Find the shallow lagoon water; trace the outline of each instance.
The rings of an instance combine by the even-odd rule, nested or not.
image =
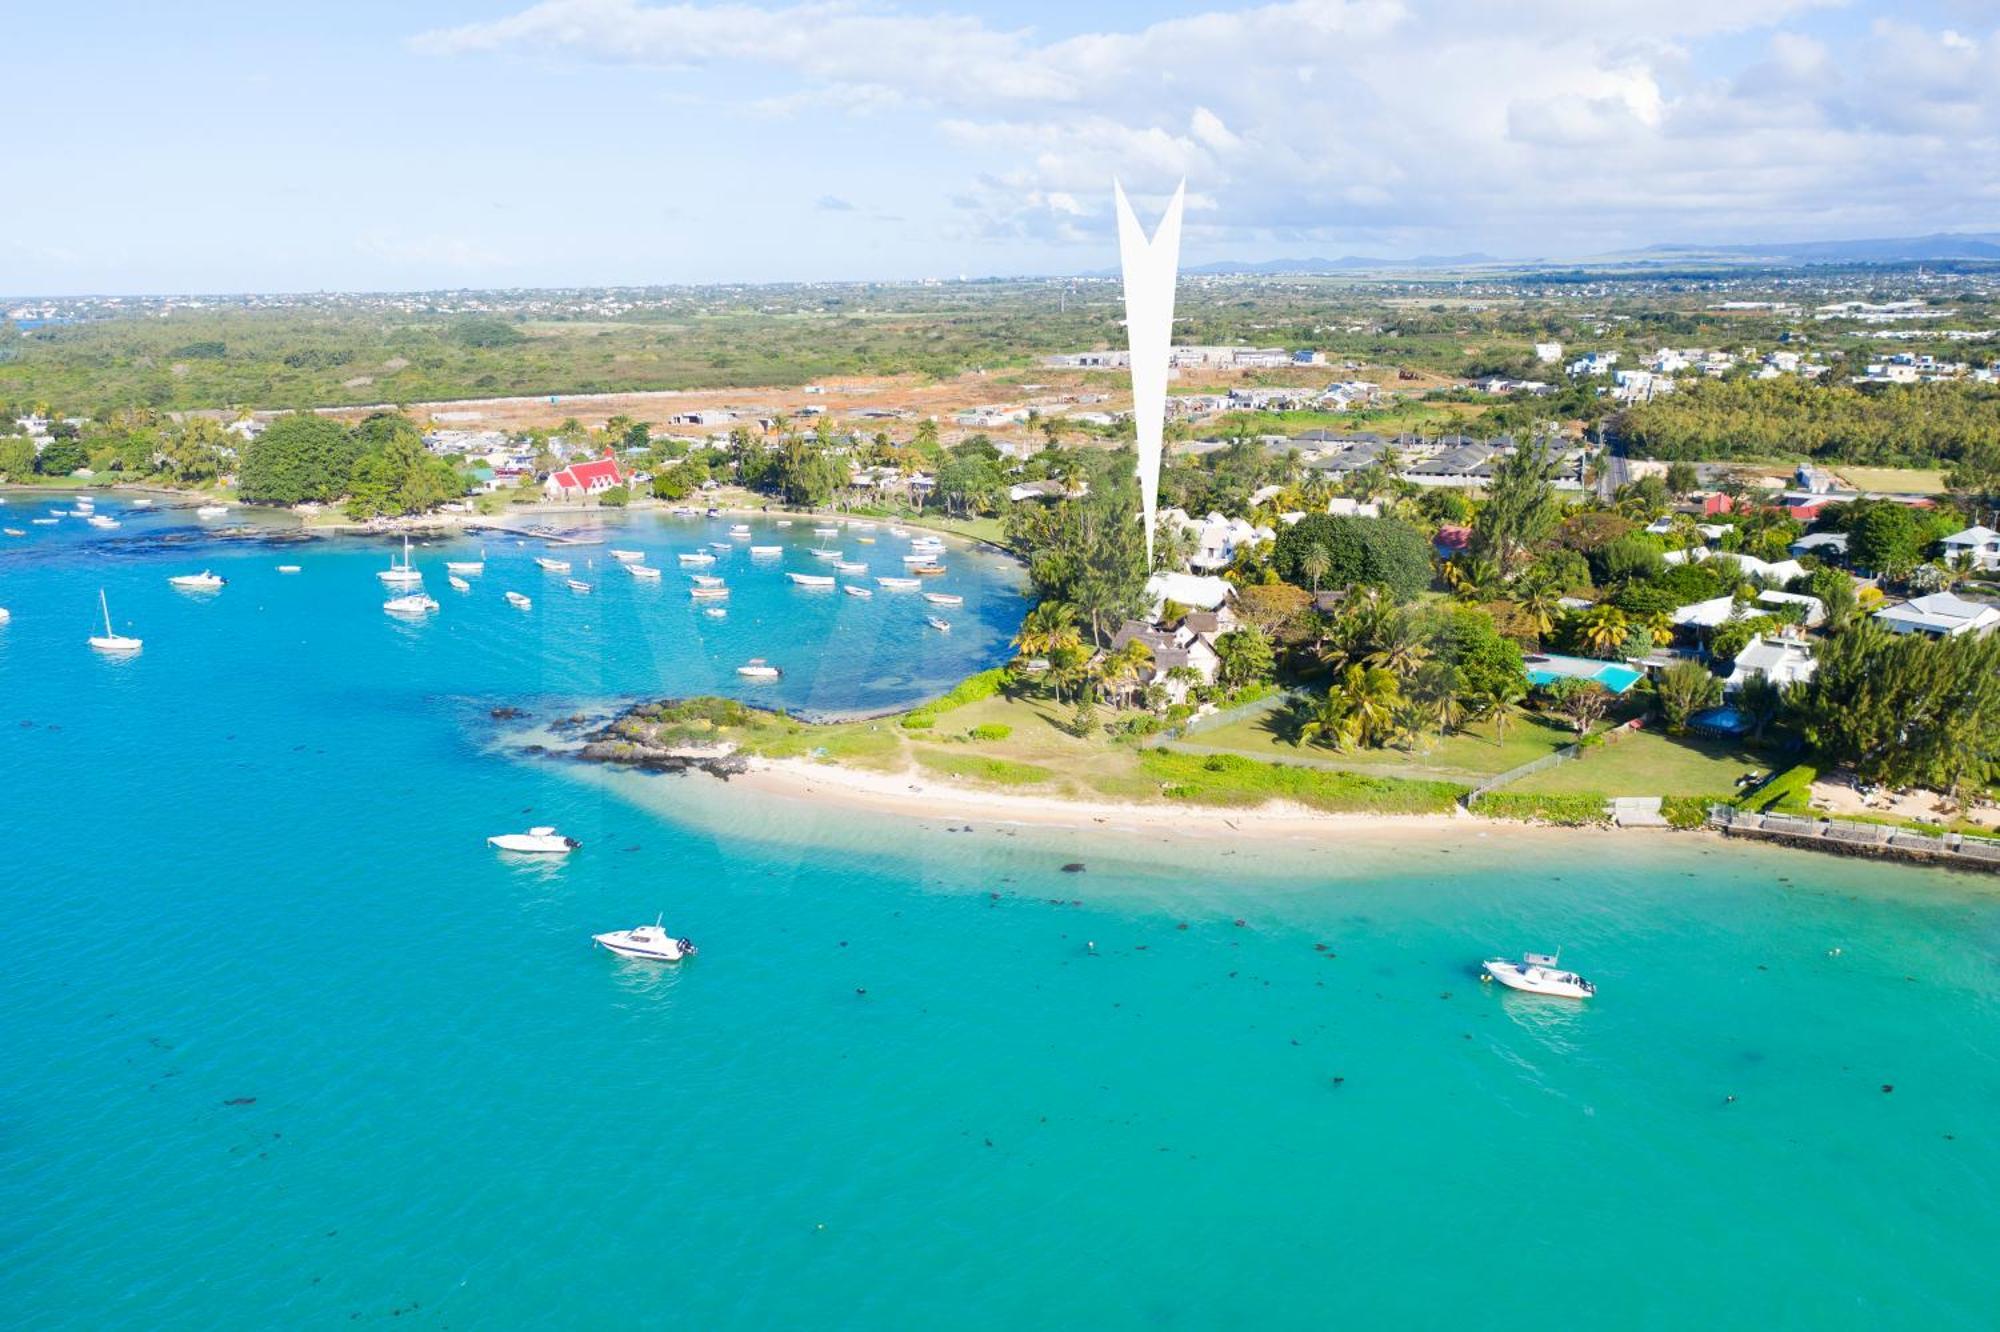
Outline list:
[[[376,610],[386,547],[320,542],[284,550],[159,538],[192,525],[171,514],[0,553],[0,755],[8,852],[0,968],[0,1300],[19,1327],[503,1326],[1312,1327],[1346,1316],[1425,1326],[1505,1310],[1619,1327],[1989,1325],[2000,1165],[2000,901],[1990,881],[1685,838],[1460,833],[1356,836],[1327,851],[889,819],[750,796],[710,780],[599,772],[507,753],[490,709],[513,704],[545,718],[607,695],[739,687],[731,668],[749,654],[782,661],[786,703],[838,712],[907,702],[999,656],[1021,605],[1006,565],[952,556],[969,602],[949,642],[882,617],[887,598],[811,600],[732,568],[732,616],[708,622],[676,595],[646,604],[607,571],[584,599],[498,543],[470,604],[429,576],[444,612],[413,630]],[[1472,970],[1488,951],[1560,946],[1602,991],[1587,1007],[1494,992]],[[677,972],[615,961],[587,937],[662,913],[704,951]],[[566,865],[506,861],[483,836],[550,821],[586,843]],[[134,662],[99,661],[82,646],[99,583],[148,644]],[[720,539],[726,524],[638,520],[648,549]],[[208,602],[169,592],[165,574],[208,564],[233,581]],[[530,618],[497,603],[503,584],[535,595]]]

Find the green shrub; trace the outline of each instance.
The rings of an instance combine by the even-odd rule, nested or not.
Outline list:
[[[1704,827],[1707,821],[1709,807],[1714,802],[1707,797],[1691,796],[1670,796],[1663,799],[1661,813],[1671,827],[1684,830]]]
[[[934,714],[924,710],[918,710],[905,715],[901,718],[900,724],[904,729],[917,730],[930,729],[936,725],[936,718]]]
[[[1819,769],[1813,764],[1799,764],[1776,775],[1769,780],[1738,797],[1735,802],[1736,808],[1759,813],[1804,813],[1809,810],[1810,788],[1819,775]]]
[[[1593,794],[1557,794],[1539,795],[1499,791],[1480,797],[1473,806],[1474,812],[1487,817],[1540,822],[1569,827],[1607,825],[1610,821],[1605,797]]]
[[[1006,676],[1006,668],[994,668],[965,678],[941,697],[924,704],[904,715],[900,724],[907,729],[926,729],[934,726],[938,716],[945,712],[993,697],[1003,688]]]
[[[984,723],[974,727],[967,733],[970,739],[982,741],[997,741],[1006,739],[1012,732],[1012,726],[1002,723]]]

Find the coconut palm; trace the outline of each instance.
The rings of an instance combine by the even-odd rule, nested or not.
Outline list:
[[[1497,677],[1483,682],[1473,690],[1468,700],[1474,715],[1492,722],[1496,744],[1500,743],[1520,701],[1526,694],[1525,685],[1518,679]]]
[[[1129,701],[1129,695],[1140,679],[1150,675],[1153,661],[1153,652],[1147,644],[1134,638],[1121,647],[1106,654],[1100,662],[1099,672],[1118,706],[1125,706]]]
[[[1308,580],[1312,591],[1317,594],[1320,589],[1320,583],[1330,571],[1332,563],[1329,553],[1321,545],[1313,544],[1299,557],[1299,570]]]
[[[1397,676],[1387,668],[1357,664],[1348,667],[1334,691],[1341,697],[1354,739],[1366,747],[1380,747],[1394,739],[1399,733],[1397,714],[1404,701]]]
[[[1537,639],[1545,638],[1553,629],[1560,609],[1561,590],[1553,583],[1540,579],[1525,579],[1517,586],[1516,597],[1520,608],[1522,622],[1532,629]]]
[[[1354,742],[1355,734],[1345,700],[1337,691],[1330,691],[1327,695],[1319,699],[1298,729],[1300,744],[1322,743],[1336,749],[1344,749]]]
[[[1586,613],[1581,624],[1581,636],[1586,648],[1599,655],[1613,652],[1624,644],[1630,632],[1630,623],[1625,613],[1615,605],[1599,604]]]
[[[1033,608],[1025,617],[1012,642],[1023,658],[1047,657],[1059,648],[1076,646],[1081,641],[1075,608],[1067,603],[1056,601],[1045,601]]]

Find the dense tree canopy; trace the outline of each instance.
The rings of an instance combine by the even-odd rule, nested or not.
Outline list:
[[[354,465],[361,455],[363,447],[340,422],[303,411],[280,418],[244,450],[238,472],[239,491],[245,500],[283,504],[336,500],[347,493]]]
[[[1826,460],[1879,465],[1930,465],[1957,460],[1970,451],[2000,444],[2000,386],[1950,383],[1861,387],[1785,379],[1695,380],[1677,391],[1625,409],[1612,426],[1637,454],[1670,459],[1725,459],[1733,455],[1779,457],[1802,454]]]
[[[1382,586],[1399,600],[1408,600],[1428,588],[1432,580],[1432,549],[1421,532],[1398,519],[1311,514],[1279,532],[1272,565],[1286,580],[1303,584],[1316,580],[1325,587]],[[1316,551],[1325,558],[1325,568],[1319,571]]]

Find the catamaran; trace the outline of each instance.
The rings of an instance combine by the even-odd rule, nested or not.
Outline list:
[[[406,533],[404,540],[402,563],[396,563],[393,556],[389,568],[378,572],[377,577],[384,583],[391,586],[410,586],[422,583],[422,574],[412,566],[409,539]]]
[[[100,588],[100,602],[105,622],[105,633],[101,636],[91,636],[88,640],[89,646],[98,651],[115,654],[135,653],[142,649],[143,639],[117,634],[113,629],[104,592]]]

